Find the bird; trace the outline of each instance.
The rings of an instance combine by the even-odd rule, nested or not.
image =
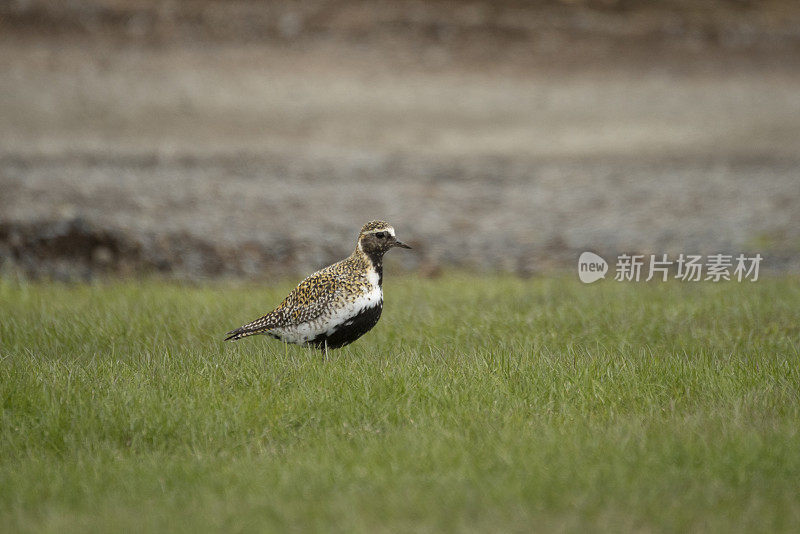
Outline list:
[[[409,245],[397,240],[393,226],[382,220],[372,220],[361,228],[353,253],[347,258],[322,269],[305,278],[275,309],[257,319],[227,333],[226,341],[234,341],[253,335],[263,334],[287,343],[314,347],[323,351],[327,358],[328,349],[336,349],[354,342],[373,328],[379,320],[383,305],[383,255],[394,247],[412,249]]]

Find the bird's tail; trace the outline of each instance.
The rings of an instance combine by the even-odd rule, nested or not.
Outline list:
[[[233,330],[228,332],[225,341],[235,341],[242,338],[254,335],[266,333],[269,330],[274,327],[272,314],[268,314],[258,319]]]

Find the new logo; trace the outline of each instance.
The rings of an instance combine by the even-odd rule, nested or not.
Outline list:
[[[582,253],[579,258],[578,265],[578,274],[581,281],[587,284],[592,283],[604,277],[608,270],[608,264],[603,258],[596,254],[587,251]]]

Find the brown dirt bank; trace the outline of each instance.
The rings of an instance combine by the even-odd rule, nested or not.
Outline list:
[[[0,28],[18,34],[47,33],[52,37],[69,34],[113,38],[119,41],[155,44],[196,42],[290,42],[299,40],[340,38],[351,41],[365,41],[395,37],[425,45],[434,42],[450,43],[461,48],[469,41],[509,43],[517,40],[546,46],[560,41],[605,43],[622,42],[633,45],[682,42],[697,46],[721,46],[731,48],[797,46],[800,36],[800,6],[792,0],[537,0],[470,1],[458,0],[398,0],[394,1],[314,0],[295,2],[240,0],[125,0],[86,0],[75,2],[52,0],[26,0],[4,3],[0,8]]]
[[[14,201],[1,207],[9,217],[0,227],[0,258],[33,276],[88,277],[98,273],[162,272],[181,277],[234,276],[259,277],[308,272],[348,254],[358,227],[369,218],[384,217],[396,224],[399,233],[416,249],[411,253],[393,255],[389,264],[430,272],[442,265],[528,274],[572,266],[582,250],[594,250],[611,257],[620,252],[665,253],[762,252],[765,270],[797,270],[800,265],[797,171],[799,160],[628,159],[614,158],[531,160],[488,158],[443,161],[439,158],[404,157],[292,158],[276,155],[263,159],[241,156],[230,159],[145,161],[128,158],[111,162],[77,158],[40,161],[33,168],[6,160],[3,187]]]

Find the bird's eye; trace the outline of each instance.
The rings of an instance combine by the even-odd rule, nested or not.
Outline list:
[[[383,232],[377,232],[376,235],[377,238],[382,239],[385,237],[385,233]]]

